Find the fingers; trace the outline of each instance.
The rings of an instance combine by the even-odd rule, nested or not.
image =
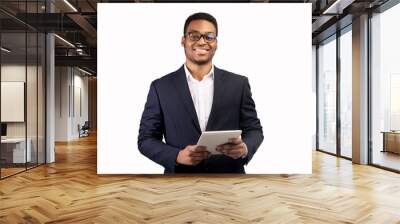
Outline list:
[[[208,158],[209,152],[207,151],[205,146],[201,146],[193,145],[193,146],[189,148],[188,153],[189,158],[192,164],[192,165],[196,165],[200,163],[203,160]]]
[[[238,153],[242,153],[243,150],[240,148],[236,149],[228,150],[222,150],[222,154],[223,153],[227,155],[233,155]]]
[[[203,152],[207,151],[206,147],[204,146],[193,145],[189,147],[187,147],[188,151],[193,152]]]
[[[242,143],[238,144],[234,144],[228,143],[227,144],[219,145],[216,150],[221,152],[224,151],[229,151],[243,148],[244,146],[244,144]]]
[[[209,153],[204,146],[190,145],[189,145],[179,152],[176,161],[178,164],[189,165],[195,165],[199,164],[202,160],[207,159],[209,155]]]
[[[207,150],[205,146],[197,146],[197,145],[191,150],[194,152],[207,152]]]
[[[191,148],[190,147],[189,154],[191,156],[208,156],[208,153],[210,152],[207,151],[205,146],[195,146]]]
[[[242,150],[238,149],[234,150],[231,150],[226,152],[226,155],[235,159],[236,159],[242,156]]]
[[[229,139],[229,143],[237,145],[237,144],[241,144],[242,142],[241,136],[240,136],[236,138],[231,138]]]
[[[191,154],[190,159],[193,164],[193,165],[197,165],[199,163],[203,160],[208,158],[208,153],[203,153],[196,155],[192,155]]]
[[[230,138],[228,143],[227,143],[217,146],[217,151],[220,150],[224,150],[222,149],[229,150],[230,150],[243,147],[243,142],[241,138],[241,136],[240,136],[236,138]]]
[[[191,157],[198,158],[202,158],[203,159],[208,157],[208,152],[203,152],[201,153],[192,153],[188,155]]]
[[[225,151],[221,153],[223,153],[223,155],[225,155],[234,159],[238,159],[238,158],[242,157],[243,153],[241,150],[233,150],[229,151]]]
[[[202,160],[203,159],[200,159],[192,157],[191,160],[192,164],[195,165],[199,164]]]
[[[221,153],[234,159],[237,159],[241,157],[244,153],[244,145],[245,144],[241,143],[237,145],[232,144],[228,143],[228,144],[221,145],[217,147],[217,151],[221,152]]]

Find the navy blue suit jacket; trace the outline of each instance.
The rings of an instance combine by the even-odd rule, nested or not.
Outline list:
[[[165,173],[245,173],[244,167],[252,158],[263,140],[262,127],[256,113],[255,104],[252,98],[248,78],[214,67],[214,93],[212,107],[205,131],[230,130],[242,130],[242,139],[247,146],[248,154],[245,158],[233,159],[224,155],[214,155],[195,166],[177,165],[176,160],[178,153],[188,145],[195,145],[201,135],[201,131],[197,116],[188,85],[183,65],[180,69],[152,82],[150,88],[140,124],[138,140],[138,147],[141,153],[153,161],[165,167]]]

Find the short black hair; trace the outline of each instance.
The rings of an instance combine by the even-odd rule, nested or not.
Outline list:
[[[213,24],[216,30],[216,35],[218,35],[218,29],[217,20],[210,14],[202,12],[198,12],[191,15],[186,19],[184,26],[183,34],[186,35],[187,28],[190,23],[191,22],[195,20],[205,20]]]

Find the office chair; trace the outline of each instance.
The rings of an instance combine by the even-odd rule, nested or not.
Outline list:
[[[88,132],[90,128],[89,121],[85,121],[84,125],[83,126],[79,128],[79,124],[78,126],[79,130],[79,138],[82,137],[86,137],[90,134]]]

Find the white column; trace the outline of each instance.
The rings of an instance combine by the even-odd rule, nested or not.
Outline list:
[[[368,86],[368,21],[368,17],[366,14],[354,19],[353,18],[352,29],[352,65],[352,92],[353,96],[352,105],[352,162],[359,164],[367,164],[368,160]]]
[[[54,142],[55,130],[55,45],[54,34],[50,33],[46,35],[46,97],[46,163],[50,163],[55,162],[55,146]],[[47,12],[54,12],[54,6],[50,1],[46,1]]]
[[[46,80],[47,89],[46,96],[46,101],[47,105],[46,112],[47,117],[46,118],[46,146],[47,144],[46,153],[46,163],[51,163],[55,161],[55,147],[54,143],[55,127],[55,69],[54,71],[55,65],[55,55],[54,50],[55,46],[54,41],[54,34],[47,34],[46,39],[46,59],[47,63]]]

